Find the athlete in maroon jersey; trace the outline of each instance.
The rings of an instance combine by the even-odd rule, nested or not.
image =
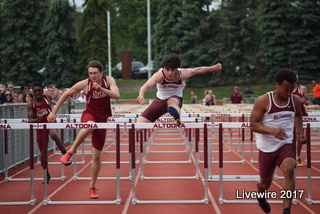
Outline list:
[[[302,116],[308,116],[307,112],[306,111],[305,105],[309,105],[307,88],[305,86],[301,85],[296,85],[296,87],[292,93],[300,97],[302,101],[301,110]],[[303,166],[303,164],[301,160],[300,154],[301,154],[302,145],[304,145],[300,142],[300,138],[298,137],[297,136],[296,156],[297,157],[296,160],[297,166]],[[297,76],[297,81],[298,79],[298,72],[294,71],[295,72]]]
[[[81,118],[81,122],[86,122],[90,123],[99,122],[107,123],[107,118],[111,116],[110,98],[116,99],[120,98],[119,90],[113,77],[103,75],[103,65],[98,61],[91,61],[88,65],[88,72],[89,78],[78,82],[63,94],[52,111],[47,118],[49,122],[54,121],[56,117],[56,113],[60,107],[68,97],[82,90],[85,92],[87,101],[85,110],[84,110]],[[98,198],[95,186],[96,182],[101,166],[101,152],[105,142],[106,134],[106,130],[100,129],[81,129],[72,146],[66,155],[61,158],[61,163],[66,164],[71,158],[72,154],[76,152],[77,149],[87,136],[91,134],[92,138],[92,159],[93,157],[91,172],[90,191],[90,195],[92,199]]]
[[[50,101],[47,99],[46,95],[43,95],[43,88],[42,84],[38,83],[37,83],[35,84],[34,84],[32,88],[33,88],[34,99],[31,99],[27,106],[28,112],[28,122],[31,123],[46,123],[47,121],[47,117],[51,111]],[[57,130],[53,129],[49,129],[48,128],[47,133],[55,142],[57,146],[60,150],[62,154],[66,154],[66,150],[61,140],[58,136],[57,134]],[[48,144],[48,137],[46,141],[43,140],[44,129],[38,129],[36,130],[37,134],[37,141],[39,149],[42,155],[43,144]],[[50,179],[51,178],[48,169],[47,171],[47,183],[49,183]],[[71,164],[71,160],[67,164]],[[42,161],[42,166],[44,166],[44,164]],[[57,121],[52,121],[55,122]]]

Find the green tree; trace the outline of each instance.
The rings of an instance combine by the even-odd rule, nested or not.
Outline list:
[[[193,47],[192,51],[195,53],[194,66],[207,66],[215,64],[219,62],[224,64],[220,57],[221,50],[224,50],[223,42],[223,38],[220,26],[223,20],[222,12],[220,9],[215,11],[211,11],[209,15],[201,22],[203,27],[200,28],[201,33],[202,41],[198,44]],[[198,75],[188,79],[187,82],[189,86],[199,87],[223,85],[225,80],[224,79],[225,68],[219,72],[209,73]]]
[[[299,75],[299,81],[306,81],[311,82],[311,80],[320,78],[320,72],[319,74],[320,66],[319,62],[320,60],[320,16],[319,3],[315,1],[309,0],[304,0],[293,6],[294,8],[293,13],[290,14],[289,18],[292,25],[292,29],[289,33],[289,38],[288,36],[290,53],[291,60],[290,60],[292,68],[298,71]]]
[[[283,1],[264,1],[260,6],[261,15],[259,19],[257,24],[258,28],[258,32],[260,33],[261,37],[260,49],[258,53],[258,58],[262,65],[262,73],[265,78],[265,83],[272,83],[274,80],[274,75],[282,68],[286,68],[290,67],[290,55],[289,42],[290,30],[292,30],[292,22],[288,19],[288,15],[293,13],[294,9],[290,1],[285,0]]]
[[[158,6],[157,21],[155,25],[155,31],[153,35],[153,43],[157,53],[154,64],[155,70],[159,68],[162,58],[166,55],[172,52],[176,52],[177,54],[181,53],[176,46],[177,43],[179,43],[179,36],[184,32],[177,32],[175,29],[179,18],[182,18],[182,1],[177,0],[173,0],[169,2],[165,1],[161,1]]]
[[[76,73],[78,80],[83,79],[88,77],[87,71],[86,67],[89,61],[93,60],[97,60],[105,65],[108,61],[107,31],[106,18],[106,12],[109,8],[108,0],[86,0],[83,5],[84,5],[83,19],[79,31],[79,43],[77,48],[79,55],[78,60],[75,66]]]
[[[147,0],[125,0],[121,1],[113,0],[111,14],[111,22],[112,44],[114,48],[113,51],[113,63],[121,62],[121,52],[124,50],[132,50],[132,58],[141,61],[145,63],[147,62],[147,20]],[[159,0],[150,0],[151,18],[151,35],[154,31],[154,24],[158,13],[157,8],[158,3],[159,5]]]
[[[219,35],[221,38],[217,41],[223,45],[220,54],[220,59],[223,63],[224,69],[219,75],[225,75],[221,79],[224,84],[240,84],[248,81],[248,77],[254,75],[253,69],[255,62],[254,53],[258,46],[258,41],[259,36],[256,34],[255,25],[256,17],[254,13],[259,1],[247,0],[227,0],[229,1],[222,1],[221,12],[222,21],[219,27],[221,31]]]
[[[3,9],[2,18],[4,22],[2,30],[2,38],[0,42],[0,48],[2,57],[1,59],[4,66],[4,76],[2,77],[2,81],[12,81],[16,85],[28,83],[36,81],[41,81],[41,75],[37,72],[43,64],[43,60],[40,55],[44,39],[41,32],[45,15],[47,14],[47,10],[50,2],[49,0],[17,0],[13,1],[9,0],[3,0]]]
[[[59,87],[70,87],[74,83],[74,79],[72,67],[75,62],[76,55],[75,48],[77,43],[76,39],[75,20],[74,15],[75,11],[69,4],[68,0],[55,0],[52,4],[49,11],[49,15],[44,29],[44,35],[46,35],[45,46],[43,53],[45,59],[45,69],[43,73],[44,79],[44,83],[47,85],[54,83]]]
[[[5,21],[4,22],[3,9],[3,0],[0,0],[0,38],[3,38],[2,31],[2,29],[4,25]],[[5,72],[4,70],[5,68],[1,59],[0,57],[0,83],[4,83],[5,81],[4,76]]]

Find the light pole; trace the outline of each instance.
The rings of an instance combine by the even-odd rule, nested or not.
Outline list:
[[[150,79],[151,75],[151,24],[149,23],[151,23],[150,19],[151,21],[150,12],[150,0],[147,0],[147,28],[148,44],[148,79]]]
[[[112,76],[111,71],[111,41],[110,30],[111,32],[110,27],[110,11],[107,11],[107,21],[108,37],[108,75],[111,76]]]

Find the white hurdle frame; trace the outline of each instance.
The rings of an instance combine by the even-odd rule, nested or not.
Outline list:
[[[30,135],[30,180],[30,199],[29,201],[11,202],[0,202],[0,205],[35,205],[36,201],[36,199],[34,196],[34,163],[33,158],[34,152],[33,145],[34,147],[33,134],[33,124],[31,124],[29,125]],[[0,128],[3,129],[4,129],[4,136],[5,148],[3,149],[7,150],[8,137],[7,132],[8,129],[12,129],[10,124],[7,125],[2,125],[5,126]],[[8,173],[7,168],[7,153],[5,150],[5,154],[6,153],[4,158],[6,171],[6,177],[8,177],[7,174]],[[27,128],[28,127],[24,128],[27,129]],[[5,123],[6,124],[6,120]]]
[[[310,133],[311,127],[316,128],[320,128],[320,124],[318,123],[307,123],[306,126],[307,126],[306,129],[307,138],[308,140],[306,148],[307,150],[307,172],[308,176],[307,181],[308,197],[306,198],[305,199],[308,204],[320,204],[320,200],[314,200],[312,199],[312,195],[311,178],[312,178],[311,173],[311,147],[310,149],[311,144],[311,140]]]
[[[155,138],[156,132],[159,131],[159,132],[163,130],[162,128],[154,128],[152,133],[151,136],[147,142],[146,150],[145,148],[145,153],[143,153],[144,157],[144,163],[192,163],[191,156],[191,146],[189,141],[187,140],[183,130],[180,128],[177,130],[179,134],[173,134],[182,136],[179,138],[161,138],[161,140],[172,140],[170,141],[178,140],[182,140],[185,142],[179,143],[164,143],[166,144],[160,143],[154,143],[156,139]],[[188,153],[188,160],[182,161],[153,161],[148,161],[147,158],[147,154],[149,153]],[[158,152],[150,150],[150,145],[154,146],[158,146],[167,145],[165,146],[174,145],[185,146],[185,150],[183,151],[164,151]],[[161,117],[154,123],[157,124],[161,124],[161,122],[168,122],[173,124],[174,120],[170,117]],[[181,117],[182,122],[197,122],[198,118],[185,117],[185,118]]]
[[[105,129],[117,129],[117,134],[116,140],[118,141],[117,146],[120,142],[120,127],[119,129],[120,124],[114,123],[71,123],[32,123],[34,129],[80,129],[84,128]],[[120,191],[120,164],[117,163],[116,168],[116,200],[106,201],[51,201],[47,195],[47,184],[46,167],[43,171],[44,176],[44,180],[43,205],[56,204],[121,204]],[[9,124],[3,129],[29,129],[30,124]],[[117,160],[120,160],[120,152],[118,152]],[[44,157],[43,156],[44,160],[48,157]],[[120,149],[120,147],[117,148]]]
[[[219,203],[222,204],[228,203],[243,204],[253,203],[257,204],[259,202],[256,200],[249,200],[245,199],[233,200],[224,199],[223,192],[223,182],[224,180],[229,181],[255,181],[259,180],[259,176],[244,176],[244,178],[242,178],[238,175],[234,176],[223,176],[223,151],[222,153],[223,147],[223,128],[248,128],[250,127],[248,122],[244,123],[232,122],[228,122],[230,123],[219,123],[218,128],[219,126],[219,174],[218,178],[219,182]],[[284,200],[268,200],[269,203],[276,204],[282,204]],[[297,204],[297,200],[293,197],[292,204]],[[295,174],[295,169],[294,172]],[[295,181],[296,183],[296,178]]]
[[[132,154],[131,168],[132,180],[132,204],[161,204],[165,203],[169,204],[178,203],[202,203],[207,204],[209,203],[208,198],[208,167],[207,169],[208,163],[208,158],[206,158],[206,161],[204,164],[204,174],[205,172],[204,181],[205,190],[204,193],[204,198],[201,200],[141,200],[137,199],[136,194],[135,181],[136,177],[135,168],[135,140],[134,136],[135,128],[140,129],[153,129],[155,124],[149,123],[137,123],[135,124],[128,124],[129,132],[129,142],[131,146]],[[185,123],[181,125],[185,128],[204,128],[205,135],[204,139],[205,143],[204,150],[206,150],[205,154],[205,157],[207,157],[207,125],[206,123]]]
[[[21,123],[25,124],[29,124],[31,123],[27,123],[28,119],[1,119],[0,122],[0,124],[17,124]],[[9,177],[8,172],[7,161],[5,161],[5,179],[4,179],[6,182],[11,181],[28,181],[31,179],[29,178],[15,178]],[[59,162],[51,162],[48,164],[60,164],[61,166],[61,176],[59,177],[51,177],[51,180],[65,180],[66,178],[64,171],[64,165],[63,165]],[[40,164],[39,155],[39,149],[37,149],[37,158],[38,160],[36,164],[38,165],[42,165]],[[39,180],[43,180],[43,178],[32,178],[36,181]],[[5,160],[7,160],[6,153],[5,155]],[[37,123],[33,123],[31,124],[35,124]],[[48,141],[49,143],[49,140]]]

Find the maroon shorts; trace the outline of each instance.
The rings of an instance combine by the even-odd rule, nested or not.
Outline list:
[[[167,101],[170,99],[163,100],[156,98],[150,105],[141,115],[142,116],[152,122],[156,121],[156,120],[164,114],[168,112],[168,108]],[[179,106],[181,109],[182,105],[182,97],[174,96],[170,97],[173,98],[177,98],[179,101]]]
[[[50,129],[47,129],[46,132],[45,136],[44,135],[45,131],[42,129],[38,129],[36,130],[37,136],[37,140],[38,146],[40,151],[42,151],[43,147],[45,144],[45,142],[47,146],[48,144],[49,139],[48,136]],[[45,139],[43,138],[45,137]]]
[[[295,159],[295,152],[292,144],[285,144],[276,151],[274,152],[266,153],[268,152],[263,152],[259,149],[259,169],[260,177],[265,178],[267,178],[273,175],[276,166],[280,166],[282,162],[285,158],[291,157],[291,158]]]
[[[91,136],[92,136],[92,147],[100,151],[103,149],[105,143],[106,135],[106,129],[94,129]],[[97,122],[101,122],[106,123],[107,121],[108,120],[103,121],[99,121],[99,119],[95,118],[92,114],[85,112],[82,114],[81,121],[82,122],[84,123],[90,121]]]

